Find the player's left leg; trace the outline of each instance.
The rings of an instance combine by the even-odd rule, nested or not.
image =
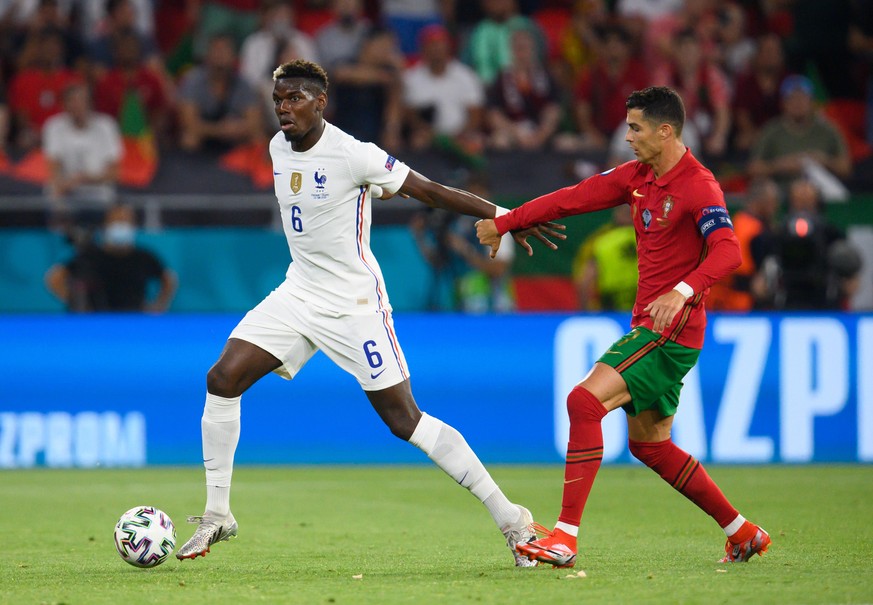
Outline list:
[[[459,484],[467,489],[483,503],[504,535],[518,567],[536,565],[515,552],[516,544],[533,538],[533,518],[527,509],[508,500],[461,434],[457,430],[441,421],[420,411],[411,393],[410,382],[406,379],[398,384],[375,391],[365,391],[373,407],[394,435],[418,447],[436,464]]]
[[[662,416],[658,410],[646,410],[634,416],[627,416],[630,452],[657,473],[674,488],[712,517],[725,532],[727,537],[726,554],[722,562],[747,561],[754,554],[763,554],[769,548],[770,538],[766,531],[745,519],[730,503],[721,490],[695,458],[674,444],[671,438],[672,416]]]
[[[602,420],[608,412],[626,403],[630,397],[626,384],[620,374],[606,364],[596,363],[589,375],[571,391],[567,398],[567,405],[570,427],[566,458],[561,512],[554,530],[538,527],[541,538],[518,546],[518,551],[529,558],[560,567],[572,567],[576,562],[578,532],[583,512],[600,466],[603,454]]]

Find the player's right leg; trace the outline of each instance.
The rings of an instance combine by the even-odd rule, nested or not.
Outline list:
[[[662,417],[656,410],[647,410],[634,417],[628,416],[629,449],[632,454],[653,470],[674,488],[714,519],[724,531],[727,537],[725,549],[726,554],[720,562],[746,562],[755,554],[762,555],[769,547],[771,541],[767,532],[744,518],[731,504],[700,462],[673,443],[670,434],[673,416]]]
[[[276,357],[252,343],[235,338],[230,338],[218,360],[207,374],[207,395],[201,422],[203,458],[206,475],[207,495],[206,510],[202,516],[189,517],[189,521],[199,524],[194,534],[176,553],[176,558],[183,559],[204,556],[215,542],[226,540],[237,534],[237,524],[230,510],[229,499],[234,456],[240,433],[240,403],[242,393],[263,376],[279,367],[281,363]]]

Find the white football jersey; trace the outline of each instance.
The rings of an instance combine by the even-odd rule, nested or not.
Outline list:
[[[370,248],[371,205],[370,184],[378,185],[388,192],[399,191],[411,169],[374,144],[361,142],[326,121],[321,139],[306,152],[295,152],[280,130],[270,142],[275,190],[292,259],[282,288],[289,288],[297,296],[328,310],[345,311],[391,309],[381,270]]]

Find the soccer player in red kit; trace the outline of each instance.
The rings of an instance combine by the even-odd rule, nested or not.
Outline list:
[[[496,253],[502,234],[568,216],[630,204],[638,249],[639,280],[631,331],[609,348],[567,398],[570,426],[561,514],[554,530],[539,527],[542,538],[515,546],[526,557],[563,568],[575,565],[578,529],[584,507],[604,453],[601,421],[607,413],[621,407],[626,411],[630,452],[710,516],[728,535],[723,562],[744,561],[767,550],[771,539],[765,531],[741,516],[695,458],[677,447],[671,440],[671,428],[684,375],[695,365],[703,343],[706,320],[704,302],[709,286],[738,267],[742,258],[721,189],[713,176],[682,143],[681,133],[685,117],[683,102],[676,92],[663,86],[633,92],[626,101],[628,130],[625,138],[638,158],[574,185],[536,198],[507,214],[477,223],[479,239]],[[515,239],[531,253],[525,238],[519,234]]]

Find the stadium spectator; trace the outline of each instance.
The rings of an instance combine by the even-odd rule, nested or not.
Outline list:
[[[134,0],[107,0],[105,4],[105,15],[98,19],[99,26],[87,31],[88,35],[93,35],[89,48],[89,57],[98,76],[104,71],[115,65],[115,39],[119,36],[132,32],[139,38],[140,53],[146,65],[156,73],[163,73],[165,68],[155,40],[150,29],[138,26],[138,17],[137,6]]]
[[[45,281],[48,288],[71,312],[133,312],[145,311],[159,313],[167,310],[175,293],[177,282],[175,275],[151,252],[136,245],[136,222],[133,208],[126,206],[114,206],[106,211],[103,233],[98,244],[88,243],[78,250],[72,259],[65,263],[52,266],[46,274]],[[149,298],[149,287],[154,283],[160,284],[154,298]]]
[[[374,186],[391,194],[400,193],[440,207],[481,217],[494,216],[499,208],[474,195],[426,179],[372,143],[362,143],[323,119],[328,83],[324,69],[310,62],[294,61],[276,69],[274,99],[281,130],[269,143],[275,170],[292,176],[274,179],[292,260],[285,281],[244,317],[230,335],[220,357],[208,373],[206,400],[201,425],[206,483],[206,507],[193,536],[176,551],[177,559],[192,559],[206,554],[214,543],[236,536],[238,528],[230,507],[234,455],[240,435],[241,395],[268,373],[276,372],[290,380],[321,349],[340,367],[356,378],[376,412],[394,435],[418,447],[459,484],[468,489],[485,505],[514,555],[516,565],[530,565],[514,552],[516,542],[533,538],[531,513],[507,499],[459,432],[439,420],[421,412],[411,392],[408,367],[394,333],[391,309],[379,266],[370,249],[370,207]]]
[[[260,8],[260,20],[259,29],[245,38],[240,49],[240,71],[252,87],[258,91],[263,99],[265,123],[270,123],[273,111],[272,92],[272,72],[276,65],[296,58],[314,61],[318,60],[315,42],[312,38],[295,27],[295,10],[290,0],[262,0]]]
[[[774,34],[765,34],[758,38],[755,53],[748,69],[737,75],[734,87],[735,91],[732,104],[734,132],[733,146],[736,150],[747,154],[759,137],[761,130],[766,123],[780,114],[780,103],[779,88],[785,76],[784,57],[781,39]]]
[[[90,89],[83,83],[76,83],[67,87],[63,93],[63,112],[47,119],[43,133],[43,151],[47,161],[49,174],[47,190],[53,211],[49,221],[54,227],[65,230],[96,225],[105,210],[115,199],[122,149],[122,143],[117,122],[110,116],[92,111]]]
[[[96,78],[94,89],[94,105],[96,110],[114,117],[123,127],[126,120],[139,120],[143,113],[151,130],[162,140],[169,135],[172,106],[168,92],[164,87],[163,79],[143,62],[141,52],[141,38],[132,29],[117,33],[113,38],[113,65]]]
[[[530,201],[504,215],[476,223],[480,241],[498,251],[501,235],[512,231],[516,240],[526,245],[526,238],[515,231],[548,220],[630,204],[637,237],[640,278],[630,332],[614,343],[566,398],[570,422],[561,512],[554,530],[539,528],[545,537],[516,545],[516,551],[532,559],[563,568],[576,564],[577,536],[583,511],[603,456],[602,420],[611,410],[625,409],[630,452],[716,521],[727,537],[723,562],[743,562],[769,548],[769,534],[740,515],[696,459],[675,445],[670,434],[684,377],[697,362],[704,339],[706,320],[703,302],[710,285],[740,265],[740,253],[721,190],[713,175],[691,153],[681,140],[684,113],[681,98],[670,88],[658,87],[635,92],[626,101],[628,129],[627,139],[639,159]]]
[[[704,57],[702,45],[694,29],[685,29],[678,33],[673,40],[672,60],[652,78],[655,82],[674,88],[683,97],[688,122],[693,123],[703,143],[702,152],[712,157],[722,156],[726,152],[731,123],[730,106],[730,90],[727,78],[715,64]]]
[[[392,31],[385,28],[372,28],[368,34],[357,56],[352,62],[336,65],[330,75],[335,107],[328,116],[334,124],[360,140],[376,141],[388,150],[397,151],[402,145],[403,106],[402,101],[404,60]]]
[[[178,113],[180,133],[180,146],[187,151],[194,151],[206,145],[224,150],[239,144],[255,143],[264,138],[261,100],[257,93],[239,73],[237,67],[237,57],[234,40],[231,36],[219,35],[210,40],[203,64],[189,71],[180,84],[179,90]]]
[[[21,16],[27,15],[25,21],[11,30],[8,42],[11,46],[5,50],[11,54],[15,64],[19,69],[31,65],[34,60],[33,56],[39,52],[39,33],[50,30],[58,33],[63,38],[63,45],[65,66],[76,71],[84,72],[87,66],[84,40],[70,24],[71,3],[62,3],[57,0],[39,0],[31,3],[19,2]],[[23,9],[26,4],[30,4],[31,10]]]
[[[490,147],[500,150],[516,149],[533,150],[544,148],[557,131],[561,118],[558,92],[553,80],[539,59],[534,37],[528,30],[520,29],[513,32],[511,40],[512,60],[509,66],[503,69],[488,90],[488,100],[487,120]]]
[[[16,146],[24,151],[39,146],[43,126],[48,118],[63,110],[62,93],[72,83],[80,80],[79,75],[65,66],[64,41],[62,34],[55,30],[43,30],[29,38],[28,44],[36,44],[32,63],[22,68],[12,77],[9,87],[9,105],[12,118]]]
[[[364,14],[363,5],[363,0],[332,0],[333,20],[318,31],[315,38],[317,53],[325,69],[333,81],[335,68],[353,62],[358,55],[371,30],[371,24]]]
[[[442,25],[445,17],[443,12],[446,8],[444,0],[380,0],[381,16],[386,26],[393,31],[398,41],[398,45],[401,51],[407,59],[415,59],[420,53],[421,32],[426,28],[433,25]]]
[[[766,123],[752,151],[748,170],[753,178],[772,177],[782,186],[808,172],[811,166],[819,166],[842,179],[849,177],[852,169],[851,159],[845,142],[839,130],[818,113],[814,104],[812,82],[804,76],[790,75],[781,83],[780,90],[782,113]]]
[[[743,8],[737,3],[733,1],[723,2],[717,13],[719,26],[717,30],[717,44],[718,64],[731,83],[736,79],[737,75],[747,70],[756,49],[755,43],[747,31],[747,16]]]
[[[462,53],[462,59],[474,69],[486,86],[490,86],[507,68],[512,66],[514,55],[512,38],[515,31],[525,31],[530,34],[534,43],[534,51],[539,59],[544,56],[544,45],[541,32],[535,22],[520,14],[516,0],[479,0],[486,17],[478,22],[472,32]]]
[[[116,26],[111,22],[119,16],[113,13],[117,5],[111,0],[74,0],[78,5],[78,21],[83,34],[94,39]],[[131,28],[143,36],[150,37],[154,36],[156,27],[155,6],[163,3],[159,0],[128,0],[130,7],[125,10],[131,14],[125,17],[125,23],[124,28]]]
[[[738,311],[747,311],[768,307],[770,296],[767,284],[767,276],[764,269],[766,258],[771,254],[775,244],[776,221],[780,206],[781,194],[777,184],[768,178],[751,183],[747,193],[742,208],[731,217],[742,255],[742,261],[739,268],[733,273],[711,286],[706,308],[715,310]]]
[[[843,231],[828,222],[821,212],[822,200],[819,192],[811,181],[799,177],[790,183],[788,191],[788,209],[784,220],[779,230],[774,249],[779,271],[774,294],[775,308],[780,309],[845,309],[849,299],[857,288],[857,277],[861,266],[860,256],[847,244]]]
[[[442,25],[430,25],[421,31],[421,61],[405,70],[403,77],[404,85],[404,119],[408,133],[408,139],[412,149],[426,149],[432,145],[435,137],[473,153],[481,152],[485,94],[484,86],[473,70],[452,56],[452,40],[447,30]]]
[[[623,109],[623,103],[630,93],[645,87],[649,79],[649,75],[643,64],[632,55],[631,41],[627,32],[619,27],[611,27],[604,30],[601,35],[598,56],[594,63],[583,70],[575,89],[575,99],[574,110],[577,127],[585,147],[600,150],[606,149],[610,138],[617,128],[624,125],[625,113]]]
[[[290,54],[297,58],[314,61],[318,59],[314,39],[295,28],[295,12],[293,4],[290,0],[261,0],[259,29],[245,38],[240,51],[240,71],[252,85],[259,89],[267,87],[272,91],[272,72],[280,56]],[[272,110],[271,93],[266,95]]]
[[[551,67],[555,73],[555,77],[562,89],[572,91],[584,69],[594,62],[598,54],[601,31],[611,24],[612,18],[604,0],[576,0],[572,5],[569,21],[559,39],[558,58]]]
[[[613,208],[611,221],[590,235],[579,248],[573,264],[573,282],[577,293],[580,309],[585,311],[602,310],[630,311],[633,307],[637,291],[638,272],[636,242],[630,206],[625,204]]]
[[[720,27],[718,16],[719,0],[683,0],[677,10],[665,12],[645,24],[642,30],[642,52],[648,66],[654,71],[659,71],[675,60],[677,38],[691,30],[699,46],[698,52],[706,62],[714,62],[718,56],[717,38]]]

